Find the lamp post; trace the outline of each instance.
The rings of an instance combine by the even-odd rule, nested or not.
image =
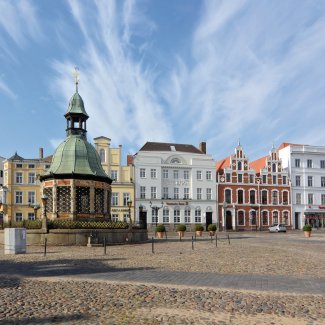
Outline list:
[[[129,214],[130,226],[131,228],[132,223],[131,212],[132,202],[133,201],[129,199],[128,198],[127,205],[129,209]]]
[[[227,203],[225,200],[223,203],[223,231],[226,231],[226,213]]]
[[[153,206],[151,200],[150,203],[150,208],[155,211],[155,224],[157,228],[158,216],[158,212],[163,206],[163,202],[162,202],[160,207],[156,206]]]
[[[35,220],[37,220],[37,212],[40,208],[40,205],[38,204],[29,204],[29,207],[33,208],[34,212]]]
[[[47,233],[47,209],[46,211],[48,198],[43,192],[43,194],[41,198],[43,206],[44,215],[42,219],[42,229],[46,231]]]
[[[262,231],[261,217],[260,208],[260,184],[261,180],[259,179],[257,179],[258,193],[257,198],[258,208],[258,212],[259,226],[259,230]]]
[[[236,207],[235,203],[233,203],[234,217],[235,221],[235,225],[234,229],[236,232],[237,228],[237,218],[236,211]]]

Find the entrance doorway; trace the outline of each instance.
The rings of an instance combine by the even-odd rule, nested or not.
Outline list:
[[[232,215],[230,211],[227,211],[226,214],[226,230],[232,230]]]
[[[141,211],[139,214],[139,221],[140,229],[147,229],[147,211]]]
[[[301,213],[295,212],[295,229],[299,229],[299,222],[300,224],[299,220],[300,222],[299,214]]]
[[[211,223],[212,225],[212,212],[206,212],[206,231],[208,231],[208,227]]]

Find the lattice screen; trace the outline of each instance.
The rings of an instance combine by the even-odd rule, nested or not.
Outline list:
[[[47,196],[48,198],[46,206],[46,211],[48,212],[52,212],[53,210],[53,192],[52,188],[44,188],[43,190],[43,194]]]
[[[104,189],[95,188],[95,213],[104,213]]]
[[[59,186],[61,187],[57,187],[57,208],[58,212],[68,212],[68,214],[71,210],[71,191],[69,186]]]
[[[76,207],[77,213],[90,213],[90,188],[88,187],[76,187]]]

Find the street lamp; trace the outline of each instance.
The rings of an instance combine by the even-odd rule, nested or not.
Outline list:
[[[225,200],[223,203],[223,213],[224,211],[223,216],[223,230],[226,231],[226,215],[227,203]]]
[[[129,209],[129,213],[130,227],[132,225],[131,210],[132,205],[132,201],[133,200],[129,199],[128,198],[127,205]]]
[[[29,204],[29,207],[33,208],[34,212],[34,215],[36,221],[37,219],[37,212],[40,208],[40,205],[38,204]]]
[[[158,216],[158,212],[163,206],[163,202],[162,202],[160,207],[156,206],[153,206],[151,200],[150,203],[150,208],[155,211],[155,223],[157,228]]]
[[[41,198],[43,206],[44,215],[42,219],[42,229],[47,231],[47,209],[46,211],[48,198],[43,192],[43,194]]]

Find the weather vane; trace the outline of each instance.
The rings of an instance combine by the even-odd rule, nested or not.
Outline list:
[[[76,87],[76,92],[78,92],[79,74],[80,76],[79,69],[76,65],[74,68],[73,74],[72,72],[73,75]]]

